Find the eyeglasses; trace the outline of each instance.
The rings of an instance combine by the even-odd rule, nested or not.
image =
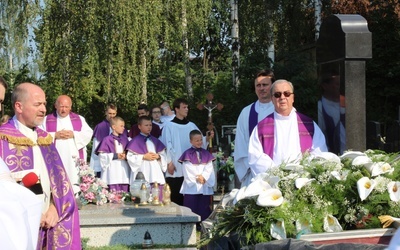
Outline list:
[[[276,98],[280,98],[283,93],[284,97],[288,97],[292,94],[295,94],[287,91],[282,92],[284,93],[280,92],[276,92],[272,95]]]
[[[152,112],[152,114],[160,114],[162,112],[160,111],[156,111]]]
[[[163,110],[167,109],[169,106],[170,105],[166,105],[166,106],[160,108]]]

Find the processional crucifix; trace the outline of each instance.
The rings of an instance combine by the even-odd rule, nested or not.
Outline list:
[[[218,111],[222,110],[223,106],[223,104],[219,103],[214,103],[213,100],[214,97],[212,93],[208,93],[206,97],[206,103],[204,104],[198,104],[197,107],[199,110],[203,110],[204,108],[208,110],[208,116],[207,127],[208,131],[213,131],[214,129],[214,125],[212,121],[212,111],[215,109],[220,110]],[[212,151],[212,138],[210,138],[209,141],[209,146]]]

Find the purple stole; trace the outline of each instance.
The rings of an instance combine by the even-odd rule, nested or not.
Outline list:
[[[47,115],[46,120],[46,128],[47,132],[57,132],[57,114],[58,113],[54,112],[51,114]],[[81,131],[82,127],[82,122],[79,115],[75,113],[71,112],[70,112],[69,116],[73,127],[73,131]],[[80,159],[84,159],[84,153],[83,148],[82,148],[78,150]],[[56,140],[54,142],[56,145]]]
[[[253,130],[257,124],[258,122],[258,114],[255,109],[255,106],[256,102],[254,102],[251,106],[249,116],[249,124],[248,122],[249,128],[249,136],[250,136]]]
[[[33,169],[34,156],[32,147],[37,144],[41,151],[49,175],[51,190],[53,201],[58,213],[60,221],[53,228],[47,229],[40,229],[37,249],[81,249],[79,215],[71,184],[68,178],[57,150],[52,142],[52,138],[50,134],[36,127],[38,138],[36,143],[25,136],[16,128],[11,118],[8,122],[0,127],[0,157],[5,161],[11,172]]]
[[[192,163],[193,164],[206,164],[211,161],[215,160],[214,156],[208,151],[206,149],[202,148],[197,148],[191,147],[185,151],[179,159],[178,161],[181,163],[185,162],[183,161],[188,161]],[[199,157],[198,158],[197,152],[199,153]]]
[[[103,153],[116,153],[116,150],[114,142],[116,140],[121,144],[122,144],[123,149],[125,149],[128,143],[128,139],[125,134],[119,135],[121,136],[116,136],[112,134],[110,135],[109,135],[104,138],[103,139],[98,146],[95,152],[96,154]]]
[[[263,148],[265,154],[269,155],[271,159],[273,159],[274,143],[275,138],[274,137],[274,113],[269,115],[258,124],[258,136]],[[314,124],[312,119],[300,113],[296,112],[298,125],[299,134],[301,151],[303,153],[308,150],[312,147],[312,143],[314,132]]]
[[[144,134],[138,134],[140,135],[134,137],[128,144],[126,148],[129,151],[133,153],[140,154],[144,154],[148,153],[148,150],[146,144],[147,139],[150,139],[153,143],[155,147],[156,151],[155,153],[159,153],[165,149],[165,145],[157,138],[151,135],[147,136],[142,135]]]

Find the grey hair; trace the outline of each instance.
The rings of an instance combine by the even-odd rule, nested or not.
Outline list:
[[[276,85],[284,83],[290,84],[289,85],[291,89],[292,93],[294,93],[294,88],[292,83],[288,81],[283,79],[278,79],[280,80],[277,80],[274,82],[273,83],[271,86],[270,91],[271,97],[273,94],[273,92]]]

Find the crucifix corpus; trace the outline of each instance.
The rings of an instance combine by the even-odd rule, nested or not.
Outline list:
[[[218,111],[222,110],[223,106],[223,104],[219,103],[214,103],[213,100],[214,97],[212,93],[208,93],[206,97],[206,103],[204,104],[198,104],[197,107],[200,110],[207,109],[208,111],[208,116],[207,127],[208,131],[213,131],[214,129],[214,125],[212,121],[212,111],[215,109],[220,110]],[[210,138],[209,143],[209,148],[212,149],[212,138]]]

